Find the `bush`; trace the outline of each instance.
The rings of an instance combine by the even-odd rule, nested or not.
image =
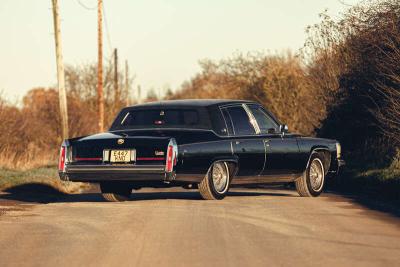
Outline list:
[[[305,134],[309,134],[313,133],[315,127],[319,125],[320,120],[324,118],[325,110],[324,103],[320,101],[321,96],[321,92],[315,87],[310,86],[309,80],[299,58],[289,53],[281,55],[258,54],[238,55],[231,58],[217,62],[206,60],[201,63],[202,72],[197,75],[190,81],[185,83],[180,91],[168,97],[171,99],[190,98],[227,98],[253,100],[260,102],[270,110],[282,121],[288,124],[296,131]]]
[[[12,169],[29,169],[50,164],[54,165],[57,161],[59,148],[62,143],[60,121],[58,91],[53,88],[36,88],[28,91],[20,105],[11,105],[0,97],[0,167]],[[69,123],[69,137],[77,137],[97,133],[97,122],[96,69],[94,65],[87,65],[78,67],[67,66],[66,71],[66,82]],[[119,110],[129,102],[128,91],[120,89],[116,94],[112,81],[113,77],[108,65],[106,72],[104,84],[105,98],[105,127],[109,126]],[[121,81],[123,74],[119,74]]]
[[[313,85],[323,88],[327,105],[328,113],[326,118],[318,131],[318,135],[325,137],[334,137],[340,140],[347,151],[353,151],[351,157],[362,163],[370,163],[380,165],[387,165],[400,141],[399,133],[400,127],[400,67],[398,63],[400,59],[400,2],[392,0],[369,1],[354,7],[347,11],[343,19],[336,21],[325,15],[321,24],[316,25],[308,30],[310,34],[304,50],[311,79]]]

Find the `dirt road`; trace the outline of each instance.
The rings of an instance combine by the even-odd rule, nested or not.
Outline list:
[[[6,200],[9,196],[0,194],[0,266],[7,266],[126,266],[293,266],[297,265],[342,266],[400,266],[400,218],[362,207],[348,198],[327,194],[315,199],[298,197],[294,191],[266,189],[235,189],[222,201],[201,201],[196,191],[184,191],[180,189],[163,190],[161,194],[151,189],[138,191],[132,201],[123,203],[104,203],[98,193],[89,193],[63,197],[47,204],[27,203],[13,204]]]

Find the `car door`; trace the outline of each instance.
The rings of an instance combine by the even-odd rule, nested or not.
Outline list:
[[[265,166],[262,172],[262,175],[274,175],[298,173],[302,167],[302,162],[299,157],[301,156],[299,150],[296,137],[289,133],[282,133],[280,130],[280,124],[260,105],[253,104],[251,105],[247,105],[257,122],[260,131],[260,135],[263,139],[266,150],[266,159]]]
[[[227,124],[229,135],[232,136],[231,141],[233,153],[238,157],[239,169],[237,176],[253,176],[258,175],[263,171],[265,160],[265,149],[263,139],[258,136],[257,130],[252,123],[254,123],[249,116],[249,112],[244,105],[232,105],[221,108],[225,120]]]

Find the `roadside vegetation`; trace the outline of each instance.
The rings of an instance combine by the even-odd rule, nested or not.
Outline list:
[[[400,2],[393,0],[366,1],[347,10],[340,19],[333,19],[325,13],[321,13],[321,23],[307,27],[308,37],[303,48],[295,55],[289,52],[281,54],[240,54],[217,62],[206,60],[201,63],[202,71],[183,85],[181,90],[174,94],[170,94],[167,98],[236,98],[256,100],[264,104],[295,132],[336,139],[341,142],[347,163],[346,172],[331,186],[335,188],[350,189],[358,191],[375,190],[383,195],[391,191],[391,196],[400,199],[400,181],[399,174],[400,149],[400,57]]]
[[[217,61],[201,60],[201,71],[174,92],[168,91],[165,99],[200,98],[226,98],[255,100],[266,106],[283,122],[289,125],[292,131],[304,134],[337,139],[342,143],[344,157],[348,164],[343,179],[337,179],[336,187],[362,188],[366,183],[385,190],[387,184],[396,187],[399,193],[400,144],[400,2],[396,0],[363,1],[358,5],[350,8],[339,18],[333,19],[325,13],[321,13],[321,23],[307,27],[308,36],[302,49],[296,52],[235,54],[231,57]],[[0,166],[9,169],[30,169],[49,164],[55,164],[61,139],[60,135],[57,92],[51,88],[35,88],[27,94],[20,105],[14,105],[0,99]],[[96,132],[96,65],[71,66],[66,69],[66,78],[68,94],[69,122],[72,137]],[[106,119],[108,125],[121,107],[127,104],[126,91],[115,92],[112,82],[112,67],[109,63],[105,77]],[[155,93],[149,93],[148,100],[156,99]]]
[[[25,95],[21,103],[15,104],[9,103],[0,97],[0,167],[9,169],[26,170],[48,165],[56,165],[60,146],[62,141],[61,134],[59,109],[58,94],[55,88],[34,88]],[[68,108],[70,137],[76,137],[96,133],[97,129],[96,117],[97,111],[96,105],[97,101],[96,94],[97,78],[96,64],[79,66],[66,66],[66,86],[68,90]],[[129,97],[123,87],[115,93],[113,81],[112,65],[110,64],[106,67],[104,86],[105,110],[105,126],[109,126],[118,111],[129,103]],[[120,84],[123,84],[122,72],[119,76]]]
[[[54,189],[50,191],[67,194],[65,193],[76,193],[80,191],[85,188],[89,188],[88,184],[80,183],[73,183],[63,182],[58,179],[57,169],[53,166],[41,166],[43,167],[36,168],[29,170],[13,170],[0,168],[0,191],[9,189],[24,185],[28,185],[32,187],[32,189],[43,188],[47,188]]]

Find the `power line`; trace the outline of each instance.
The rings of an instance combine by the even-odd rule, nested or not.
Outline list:
[[[103,6],[102,11],[103,9],[103,14],[105,26],[107,41],[109,53],[112,54],[112,45],[111,41],[109,28],[104,5],[104,1],[102,5]],[[79,5],[87,10],[93,11],[97,9],[97,6],[91,7],[90,7],[85,4],[80,1],[82,0],[77,0],[77,2]]]
[[[346,6],[351,7],[352,7],[352,5],[347,3],[342,0],[338,0],[339,3]]]
[[[112,45],[110,35],[107,19],[105,10],[104,1],[103,3],[103,13],[105,25],[107,40],[108,45],[109,47],[109,51],[111,55]]]
[[[91,7],[89,7],[81,2],[80,0],[77,0],[77,3],[84,8],[88,10],[96,10],[97,8],[97,6]]]

